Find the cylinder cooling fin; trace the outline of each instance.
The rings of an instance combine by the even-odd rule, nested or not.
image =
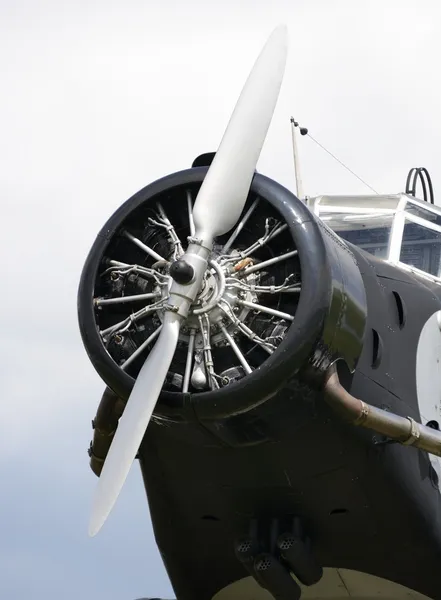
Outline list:
[[[240,221],[233,230],[216,239],[202,287],[188,318],[181,328],[178,346],[155,411],[155,418],[192,419],[195,410],[199,418],[220,418],[248,410],[270,397],[308,362],[318,365],[316,344],[326,329],[335,287],[335,267],[329,266],[329,253],[321,229],[307,208],[286,189],[264,176],[256,174]],[[196,167],[166,177],[146,187],[121,206],[102,229],[88,256],[81,279],[78,302],[80,327],[85,347],[96,369],[107,385],[125,401],[128,397],[138,372],[153,347],[161,328],[171,277],[192,278],[179,259],[193,233],[192,207],[208,167]],[[333,339],[322,350],[329,361],[334,356]]]

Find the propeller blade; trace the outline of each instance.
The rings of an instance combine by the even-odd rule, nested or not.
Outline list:
[[[138,376],[118,426],[99,479],[88,532],[92,537],[99,531],[111,510],[118,496],[142,441],[176,349],[181,322],[186,318],[190,305],[196,299],[203,277],[214,237],[227,232],[234,226],[243,210],[257,163],[272,117],[278,97],[285,68],[287,49],[287,30],[282,25],[272,33],[257,60],[243,89],[212,164],[204,180],[194,206],[195,237],[203,243],[190,244],[185,256],[194,272],[194,279],[190,286],[173,281],[170,290],[170,297],[174,300],[179,312],[166,311],[161,333]]]
[[[236,224],[244,207],[257,163],[273,114],[279,94],[285,68],[287,53],[287,30],[285,26],[279,26],[272,33],[256,61],[242,91],[214,159],[205,178],[195,202],[193,213],[195,228],[195,237],[203,241],[205,245],[210,245],[214,237],[227,232]]]
[[[121,417],[113,440],[101,472],[94,500],[89,527],[89,535],[93,536],[101,529],[115,502],[125,481],[143,438],[175,352],[178,340],[181,321],[179,316],[167,310],[165,314],[163,326],[160,335],[146,361],[140,371],[124,411]]]

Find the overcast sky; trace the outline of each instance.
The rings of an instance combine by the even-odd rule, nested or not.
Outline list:
[[[439,1],[375,0],[224,0],[217,2],[198,0],[75,0],[0,0],[0,194],[2,221],[0,243],[3,259],[1,294],[0,541],[0,597],[9,600],[79,600],[132,600],[141,596],[173,596],[154,541],[138,465],[134,467],[109,521],[94,540],[87,537],[90,502],[97,480],[89,469],[86,451],[91,435],[91,423],[103,388],[82,347],[76,320],[76,293],[82,265],[95,236],[110,214],[139,188],[169,172],[187,168],[198,153],[215,150],[244,81],[267,36],[278,23],[285,22],[290,30],[290,55],[282,93],[258,169],[292,189],[294,182],[289,122],[292,113],[313,135],[381,193],[403,192],[407,171],[414,166],[427,166],[441,199],[441,92],[439,63],[441,55],[441,5]],[[370,193],[307,138],[300,139],[305,193]]]

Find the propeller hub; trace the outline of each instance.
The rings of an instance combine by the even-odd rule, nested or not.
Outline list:
[[[252,302],[257,300],[256,294],[249,290],[245,292],[238,287],[239,281],[246,286],[257,285],[260,279],[260,273],[253,273],[247,276],[233,270],[228,262],[211,259],[204,274],[199,291],[189,310],[189,312],[182,325],[180,339],[188,342],[188,333],[193,329],[199,329],[201,317],[208,317],[212,331],[212,340],[214,345],[223,344],[225,339],[219,328],[219,323],[225,319],[225,312],[221,309],[229,306],[241,320],[245,319],[251,310],[244,306],[240,306],[239,301],[243,299]],[[168,297],[168,289],[164,286],[159,286],[154,290],[165,299]],[[159,321],[163,323],[164,315],[163,310],[158,310],[156,314]],[[186,262],[181,259],[172,263],[170,267],[170,276],[173,266],[177,263]],[[238,250],[232,249],[231,254],[238,254]],[[228,277],[228,286],[226,279]]]
[[[190,284],[193,280],[195,274],[193,266],[184,260],[177,260],[171,264],[169,272],[173,280],[177,283],[181,285],[186,285]]]

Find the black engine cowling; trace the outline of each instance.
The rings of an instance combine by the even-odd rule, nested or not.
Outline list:
[[[249,215],[226,253],[222,251],[231,236],[231,231],[215,241],[212,267],[198,305],[203,321],[198,316],[182,330],[181,340],[156,407],[154,417],[179,420],[216,419],[247,411],[270,398],[293,376],[306,378],[312,387],[321,387],[326,369],[338,359],[343,359],[351,372],[355,369],[363,344],[367,310],[364,284],[353,253],[339,238],[311,213],[307,207],[288,190],[267,177],[255,173],[243,215]],[[78,296],[78,311],[81,334],[87,352],[95,368],[107,385],[124,401],[128,398],[136,376],[154,342],[154,336],[161,323],[160,299],[166,294],[168,266],[160,257],[170,261],[178,256],[176,234],[184,247],[191,231],[187,208],[187,197],[195,198],[207,171],[207,166],[197,166],[163,178],[147,186],[122,205],[107,222],[97,237],[84,266]],[[214,389],[200,388],[195,380],[182,392],[190,330],[203,322],[211,333],[208,343],[218,383]],[[233,336],[252,372],[246,372],[228,340]],[[226,274],[227,290],[216,305],[216,296],[222,287],[222,274]],[[140,315],[145,307],[159,302],[158,309]],[[120,301],[139,294],[140,300]],[[230,338],[221,333],[227,327]]]

